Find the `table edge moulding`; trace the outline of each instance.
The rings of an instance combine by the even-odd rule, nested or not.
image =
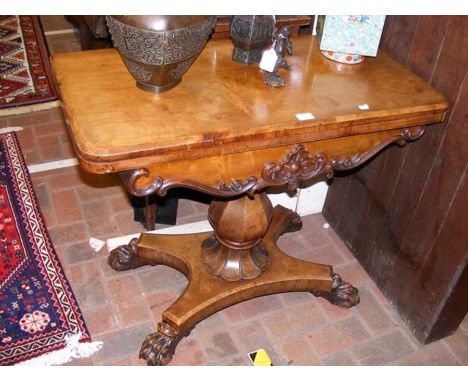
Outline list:
[[[52,58],[69,131],[81,166],[86,170],[98,174],[118,171],[128,191],[135,196],[164,195],[173,187],[186,187],[214,196],[207,213],[213,232],[182,235],[162,235],[143,233],[136,239],[111,251],[108,262],[113,269],[122,271],[146,265],[168,265],[184,273],[190,281],[181,296],[165,311],[155,333],[149,334],[143,344],[139,355],[150,365],[165,365],[173,358],[177,344],[204,318],[233,304],[263,295],[296,291],[309,292],[343,308],[350,308],[359,302],[358,289],[334,273],[331,265],[315,264],[291,257],[279,250],[276,243],[281,234],[300,230],[302,223],[298,214],[281,206],[273,208],[264,191],[270,187],[285,186],[295,191],[304,181],[322,176],[333,177],[335,172],[357,168],[393,142],[400,145],[416,140],[424,133],[425,125],[443,121],[448,105],[446,99],[418,77],[382,53],[353,67],[331,62],[321,55],[315,36],[293,37],[294,54],[291,58],[292,70],[284,73],[286,87],[278,89],[268,88],[258,67],[231,61],[232,45],[229,40],[209,41],[179,86],[166,93],[155,95],[137,89],[116,52],[111,50],[58,54]],[[297,120],[295,113],[312,112],[316,118],[304,121]],[[371,109],[362,110],[357,106],[366,102]]]

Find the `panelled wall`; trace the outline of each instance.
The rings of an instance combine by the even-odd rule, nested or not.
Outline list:
[[[467,84],[468,52],[468,16],[388,16],[386,22],[380,48],[426,80],[447,97],[451,105],[445,122],[428,127],[422,138],[401,148],[396,146],[390,147],[373,160],[352,173],[335,177],[329,189],[323,213],[337,233],[346,243],[382,291],[398,310],[418,339],[426,343],[442,337],[454,331],[467,312],[468,302],[468,276],[467,272],[468,248],[468,187],[466,178],[468,157]]]

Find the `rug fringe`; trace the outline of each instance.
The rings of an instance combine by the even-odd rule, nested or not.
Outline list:
[[[81,359],[89,357],[102,348],[103,344],[101,341],[97,341],[88,343],[80,343],[79,341],[82,335],[80,332],[76,334],[70,334],[65,337],[66,344],[65,348],[54,351],[29,360],[17,364],[17,366],[45,366],[62,365],[71,361],[74,359]]]

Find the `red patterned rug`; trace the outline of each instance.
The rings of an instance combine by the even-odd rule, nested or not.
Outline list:
[[[100,343],[90,343],[90,336],[75,298],[61,266],[47,231],[17,139],[14,133],[0,134],[0,365],[10,365],[34,358],[29,364],[61,364],[69,361],[73,358],[84,358],[100,348]]]
[[[49,58],[38,16],[0,16],[0,109],[17,107],[50,101],[57,99],[57,94],[50,67]]]

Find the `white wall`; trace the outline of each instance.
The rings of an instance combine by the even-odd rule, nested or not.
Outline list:
[[[300,216],[304,216],[322,212],[323,207],[328,189],[328,185],[325,181],[321,181],[306,188],[301,189],[293,196],[288,195],[288,193],[268,193],[269,198],[274,206],[280,204],[297,212]]]

